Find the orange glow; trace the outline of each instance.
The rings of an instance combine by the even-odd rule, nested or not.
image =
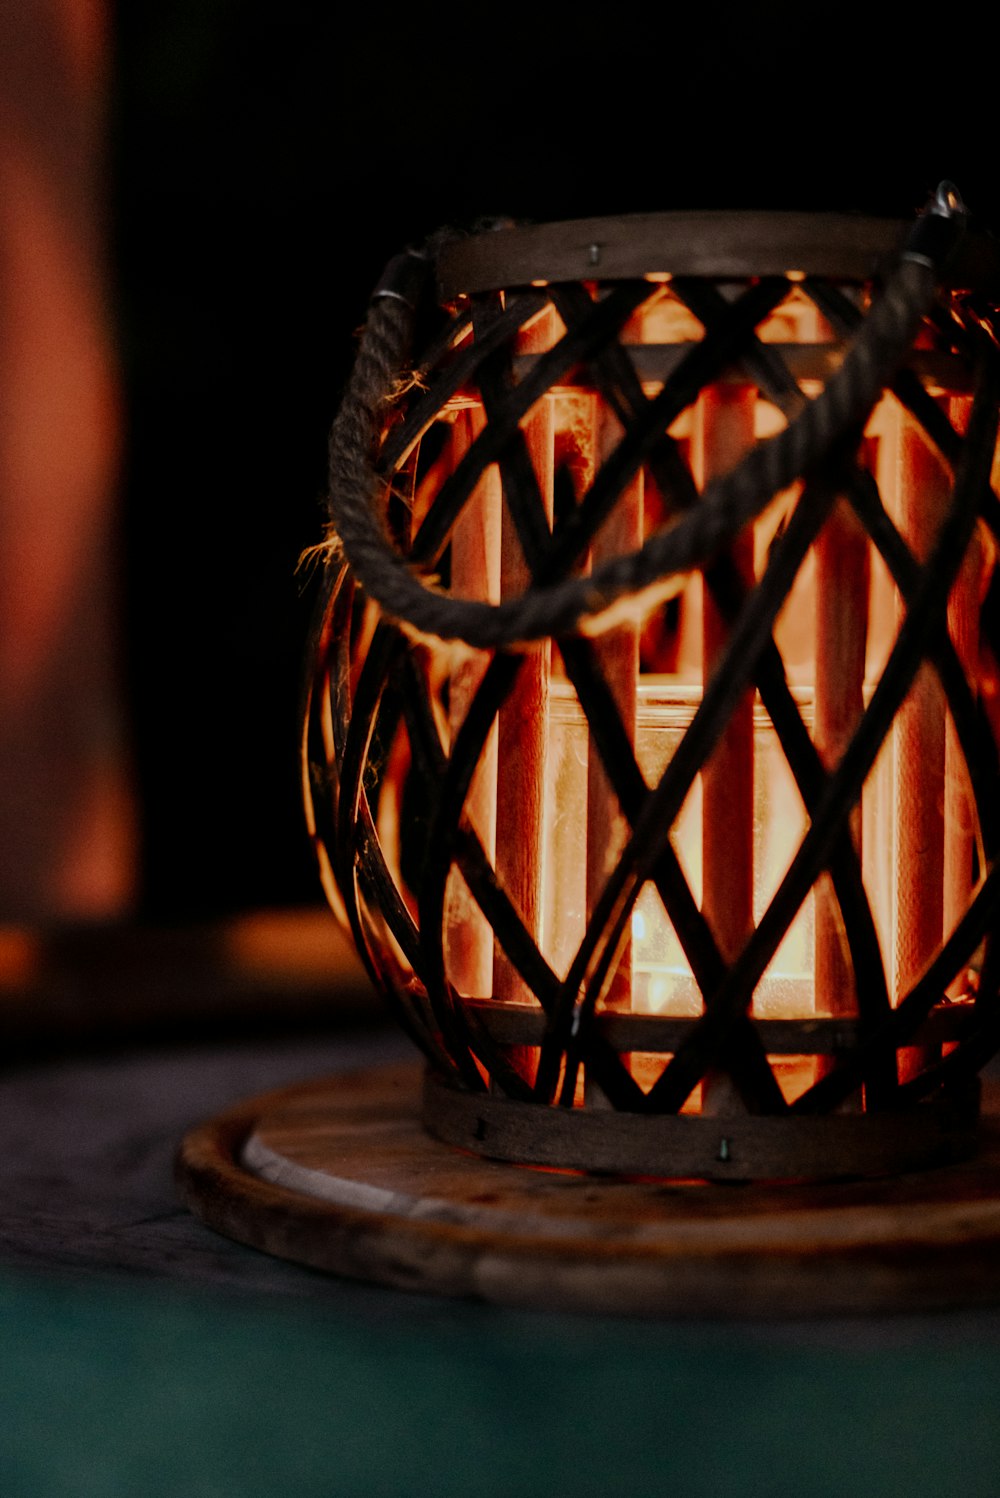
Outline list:
[[[226,967],[241,976],[259,981],[277,981],[283,986],[293,981],[303,982],[358,981],[363,976],[360,964],[346,934],[330,921],[323,910],[258,911],[233,917],[222,928],[221,939]],[[6,955],[3,943],[4,933],[0,929],[0,963]]]
[[[481,760],[464,808],[504,889],[550,967],[563,980],[570,972],[603,889],[629,841],[630,829],[557,648],[532,658],[532,691],[506,701]],[[894,1004],[965,911],[984,865],[967,776],[940,685],[925,666],[868,776],[850,825]],[[673,850],[724,961],[733,962],[767,909],[809,829],[808,813],[774,727],[757,693],[747,692],[738,742],[721,741],[692,783],[669,835]],[[804,559],[772,632],[801,722],[827,772],[836,769],[870,698],[906,614],[892,577],[842,498]],[[727,634],[699,573],[674,582],[658,601],[607,615],[590,643],[648,788],[656,787],[696,713]],[[831,878],[824,872],[803,902],[754,991],[751,1014],[760,1021],[856,1018],[852,960]],[[689,1020],[703,1013],[705,998],[655,884],[648,880],[638,892],[597,1007],[607,1015]],[[891,395],[872,413],[857,459],[875,477],[887,511],[917,559],[927,554],[947,502],[949,475],[913,420]],[[521,422],[542,498],[551,506],[555,471],[579,502],[620,439],[621,427],[593,387],[569,379],[538,402]],[[698,487],[738,462],[746,447],[782,428],[787,416],[735,371],[673,420],[668,432]],[[518,541],[511,537],[499,470],[489,466],[452,539],[450,588],[465,597],[492,599],[527,586]],[[541,1007],[502,951],[455,866],[448,887],[445,954],[446,973],[458,994],[529,1014]],[[629,318],[621,335],[648,397],[656,394],[682,347],[699,342],[703,326],[664,280]],[[975,621],[995,563],[994,542],[977,532],[953,588],[948,625],[969,679],[978,683],[987,710],[1000,722],[1000,670],[979,646]],[[800,288],[801,273],[791,272],[787,297],[757,330],[761,342],[795,352],[802,393],[812,395],[842,355],[835,334]],[[588,566],[634,547],[673,518],[651,469],[642,468],[624,483],[615,508],[594,537]],[[801,494],[798,487],[781,495],[732,549],[732,561],[752,589]],[[432,501],[442,474],[464,454],[484,424],[481,408],[464,396],[452,403],[450,448],[428,466],[421,506]],[[447,684],[446,738],[456,735],[490,658],[468,652],[441,665]],[[786,1099],[791,1101],[825,1071],[826,1055],[777,1054],[769,1058]],[[561,336],[559,320],[543,311],[522,333],[515,362],[521,374]],[[671,1054],[621,1048],[632,1075],[645,1091],[655,1084]],[[537,1063],[540,1031],[523,1030],[507,1046],[511,1062],[530,1082]],[[718,1079],[708,1074],[683,1109],[716,1111]],[[913,909],[915,842],[927,827],[936,843],[920,860],[921,898]],[[967,418],[967,398],[939,391],[935,395],[959,431]],[[519,759],[515,767],[509,729],[516,719]],[[714,792],[709,784],[717,755],[724,767]],[[592,1101],[583,1079],[574,1102]],[[484,551],[503,557],[502,577]],[[504,580],[520,566],[516,588]]]
[[[585,827],[573,809],[586,802],[587,723],[569,684],[553,682],[550,700],[549,774],[547,802],[553,810],[546,850],[546,907],[542,938],[547,957],[558,972],[566,972],[585,929]],[[754,714],[755,775],[753,825],[754,865],[753,898],[755,920],[759,919],[789,865],[806,826],[805,812],[766,713],[758,704]],[[697,1016],[703,999],[654,885],[646,883],[632,913],[631,1009],[636,1012]],[[657,784],[691,720],[700,698],[700,687],[666,678],[642,677],[639,687],[636,742],[638,760],[648,786]],[[755,996],[755,1013],[770,1018],[802,1016],[812,1011],[812,900],[810,896],[776,953]],[[697,904],[703,904],[701,776],[691,787],[670,837]],[[605,850],[607,872],[616,864],[627,834],[623,817],[618,816],[617,835]],[[798,693],[806,717],[811,705],[805,692]]]
[[[38,980],[42,969],[43,956],[41,939],[37,931],[13,925],[0,925],[0,992],[21,992],[29,990]]]
[[[0,873],[0,913],[16,919],[99,920],[120,917],[131,904],[137,848],[134,809],[114,664],[112,531],[120,420],[117,386],[108,322],[100,219],[107,7],[96,0],[26,1],[0,10],[0,255],[4,264],[0,293]]]

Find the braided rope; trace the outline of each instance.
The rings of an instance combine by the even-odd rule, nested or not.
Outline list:
[[[822,393],[779,433],[754,447],[734,469],[707,485],[700,504],[634,551],[604,563],[589,576],[572,576],[495,604],[451,597],[417,575],[389,541],[379,503],[386,487],[377,470],[377,450],[409,356],[415,315],[410,296],[380,285],[375,293],[346,392],[331,431],[328,548],[342,551],[357,579],[386,615],[421,635],[460,640],[478,649],[510,647],[545,637],[600,630],[602,616],[624,595],[634,596],[705,564],[728,539],[763,511],[774,495],[792,484],[847,430],[862,423],[899,366],[935,296],[940,255],[930,256],[911,242]],[[918,221],[918,230],[933,218],[948,217],[938,208]],[[954,220],[964,220],[964,209],[951,210]]]

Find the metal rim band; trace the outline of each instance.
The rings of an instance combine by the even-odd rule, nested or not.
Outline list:
[[[976,1150],[980,1089],[977,1080],[909,1109],[889,1112],[788,1118],[761,1116],[638,1115],[599,1109],[566,1109],[513,1101],[509,1098],[459,1091],[429,1070],[425,1079],[422,1116],[425,1128],[438,1139],[490,1158],[525,1165],[677,1179],[817,1179],[897,1173],[968,1159]]]
[[[759,276],[797,274],[865,283],[899,252],[910,225],[899,220],[827,213],[773,213],[705,211],[631,215],[502,228],[446,243],[437,260],[438,289],[441,301],[521,285],[594,280],[608,281],[678,276],[743,279]],[[996,251],[983,234],[969,233],[944,283],[1000,291],[1000,266]]]

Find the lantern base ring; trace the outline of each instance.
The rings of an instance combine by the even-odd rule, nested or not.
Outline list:
[[[560,1108],[458,1090],[428,1070],[423,1091],[423,1124],[435,1138],[489,1158],[513,1163],[620,1175],[712,1180],[827,1179],[894,1174],[968,1159],[976,1153],[980,1090],[977,1078],[905,1110],[875,1113],[839,1113],[820,1116],[698,1115],[642,1115],[599,1108]]]
[[[433,1139],[420,1123],[421,1068],[405,1064],[312,1081],[242,1102],[188,1134],[178,1155],[177,1178],[183,1200],[204,1222],[230,1238],[311,1268],[403,1289],[550,1310],[633,1315],[731,1318],[904,1312],[1000,1302],[1000,1098],[988,1092],[977,1159],[881,1180],[723,1184],[534,1170],[484,1159]]]

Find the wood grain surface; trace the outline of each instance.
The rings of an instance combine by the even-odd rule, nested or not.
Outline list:
[[[315,1268],[397,1287],[539,1308],[645,1315],[742,1317],[851,1314],[981,1305],[1000,1301],[1000,1125],[993,1110],[987,1116],[978,1160],[888,1179],[819,1184],[713,1184],[616,1178],[523,1168],[474,1158],[428,1137],[419,1124],[420,1070],[405,1064],[302,1085],[241,1104],[187,1135],[177,1160],[177,1178],[183,1199],[211,1227],[244,1243]]]

